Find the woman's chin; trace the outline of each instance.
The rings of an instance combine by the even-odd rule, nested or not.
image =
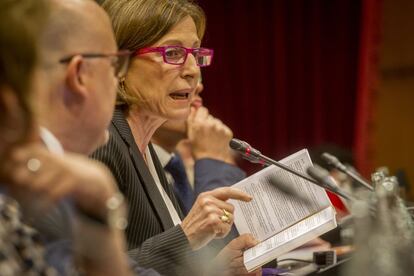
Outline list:
[[[183,121],[187,120],[187,119],[190,114],[190,109],[189,107],[187,108],[183,108],[172,110],[169,112],[168,113],[167,119],[170,120],[179,121]]]

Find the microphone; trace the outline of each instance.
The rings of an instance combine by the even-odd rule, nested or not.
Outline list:
[[[353,198],[345,192],[343,191],[335,184],[333,186],[329,185],[324,185],[317,179],[318,181],[300,172],[293,169],[262,154],[257,150],[251,147],[247,142],[234,138],[228,143],[232,149],[238,151],[243,157],[245,159],[253,163],[258,163],[264,165],[274,165],[297,176],[310,182],[325,189],[326,189],[335,194],[349,200],[353,200]],[[310,174],[312,177],[314,176]]]
[[[237,151],[242,154],[243,158],[253,163],[258,163],[264,165],[274,165],[299,177],[315,184],[318,185],[318,184],[315,180],[300,172],[293,169],[262,154],[257,150],[251,147],[247,142],[239,140],[240,139],[233,138],[229,144],[231,148]]]
[[[320,186],[346,199],[351,201],[355,200],[353,197],[338,187],[334,180],[327,170],[317,165],[315,165],[307,168],[307,173],[319,182]]]
[[[334,167],[340,171],[344,173],[350,177],[358,183],[367,189],[371,191],[373,191],[374,190],[372,186],[365,180],[356,173],[350,170],[335,157],[335,156],[325,152],[321,155],[322,159],[328,163],[330,165]]]
[[[251,147],[247,142],[234,138],[229,142],[230,149],[231,148],[237,151],[242,154],[242,157],[247,160],[253,163],[258,163],[262,165],[270,165],[265,163],[265,161],[261,159],[261,152]]]

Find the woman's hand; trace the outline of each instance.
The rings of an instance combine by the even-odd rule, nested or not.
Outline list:
[[[204,107],[199,107],[198,109],[192,108],[191,113],[187,121],[187,135],[190,142],[191,142],[193,155],[196,160],[203,158],[210,158],[222,161],[234,165],[235,163],[232,152],[229,146],[229,142],[233,138],[233,134],[230,128],[225,125],[222,121],[210,115],[208,109]]]
[[[207,274],[210,275],[221,275],[225,276],[236,275],[262,275],[261,268],[249,273],[246,269],[244,265],[243,256],[243,252],[247,249],[254,246],[259,242],[250,234],[244,234],[234,239],[225,247],[224,247],[214,259]]]
[[[192,208],[187,216],[183,221],[181,225],[188,239],[193,250],[197,250],[205,245],[214,238],[221,238],[227,235],[231,229],[231,225],[233,224],[233,218],[234,206],[226,201],[229,199],[233,199],[245,201],[249,201],[253,198],[246,193],[238,189],[230,187],[225,187],[202,193],[198,196]]]

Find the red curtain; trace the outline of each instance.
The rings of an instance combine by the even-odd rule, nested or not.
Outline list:
[[[206,105],[214,115],[218,117],[232,128],[235,137],[245,140],[268,156],[278,159],[299,149],[312,147],[328,142],[352,149],[355,145],[356,116],[358,97],[359,66],[361,27],[364,23],[362,1],[358,0],[230,0],[198,0],[207,14],[207,30],[203,46],[214,48],[215,56],[212,66],[203,70],[203,81],[205,85],[203,96]],[[249,170],[253,167],[244,167]]]
[[[358,99],[357,97],[356,110],[357,120],[355,126],[355,140],[354,144],[355,162],[361,173],[366,176],[369,176],[373,169],[372,158],[373,160],[372,125],[374,112],[373,108],[374,106],[373,102],[375,98],[375,91],[378,72],[378,62],[381,25],[380,27],[382,0],[364,0],[362,7],[362,18],[365,18],[361,24],[358,73],[357,90]]]

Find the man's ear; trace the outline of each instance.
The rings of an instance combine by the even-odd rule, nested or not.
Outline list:
[[[69,91],[68,92],[72,94],[71,97],[75,97],[72,99],[78,101],[83,99],[87,97],[88,91],[86,84],[86,80],[85,61],[81,56],[76,56],[72,58],[67,67],[66,74],[65,82],[67,87]]]

